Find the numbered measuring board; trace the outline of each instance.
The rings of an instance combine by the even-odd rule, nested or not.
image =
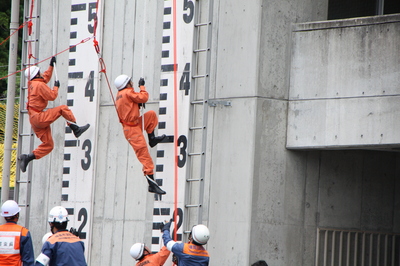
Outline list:
[[[168,194],[164,195],[155,195],[155,200],[153,214],[153,224],[152,243],[151,248],[153,252],[158,252],[163,245],[159,224],[162,222],[167,221],[174,216],[174,170],[176,166],[174,149],[178,149],[178,192],[178,202],[177,241],[182,240],[182,224],[183,218],[186,170],[187,146],[187,140],[189,124],[190,90],[191,74],[190,76],[193,46],[194,14],[195,2],[190,0],[176,0],[176,25],[173,25],[174,17],[174,0],[166,0],[164,3],[164,10],[162,48],[160,95],[159,125],[158,134],[165,134],[177,140],[178,148],[174,143],[161,143],[157,145],[156,174],[156,180]],[[174,92],[177,100],[178,134],[175,136],[174,113]],[[176,63],[177,75],[174,75],[174,49],[176,52]],[[166,265],[172,264],[168,261]],[[174,81],[177,86],[174,86]]]
[[[76,46],[80,41],[93,36],[94,25],[94,19],[96,15],[96,2],[80,0],[71,0],[70,40],[70,46],[75,46],[70,48],[69,54],[68,85],[67,104],[74,114],[78,125],[82,126],[88,123],[92,126],[77,139],[71,131],[69,127],[66,127],[64,155],[62,191],[62,204],[68,211],[70,221],[68,225],[77,229],[79,233],[79,237],[84,241],[86,248],[86,257],[88,257],[91,236],[90,231],[92,220],[91,218],[93,197],[94,165],[95,157],[96,137],[95,126],[97,114],[98,98],[97,82],[99,70],[98,67],[98,58],[95,50],[91,42],[87,42],[83,44]]]

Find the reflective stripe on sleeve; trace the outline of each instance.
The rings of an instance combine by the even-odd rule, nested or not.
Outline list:
[[[176,244],[176,242],[171,240],[171,241],[168,242],[167,245],[168,250],[172,251],[172,247]]]
[[[48,264],[50,260],[51,259],[44,254],[42,252],[36,259],[36,261],[42,264],[43,265],[48,265]]]

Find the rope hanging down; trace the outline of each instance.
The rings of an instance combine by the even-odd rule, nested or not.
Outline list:
[[[96,36],[98,21],[98,16],[99,0],[97,0],[96,5],[96,12],[94,17],[93,34],[93,41],[94,47],[99,59],[100,70],[99,72],[104,74],[109,90],[111,96],[113,101],[113,104],[116,110],[116,111],[118,115],[118,111],[116,107],[114,95],[113,96],[112,90],[109,79],[107,74],[106,65],[101,55],[101,52],[98,41],[97,42]]]

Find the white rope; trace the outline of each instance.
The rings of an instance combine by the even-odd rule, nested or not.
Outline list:
[[[57,23],[58,21],[56,16],[58,8],[57,10],[57,8],[58,0],[53,0],[53,35],[53,43],[52,47],[53,55],[56,54],[57,48],[56,50],[57,42],[57,35],[56,33],[58,32],[57,27],[58,26]]]
[[[144,16],[143,18],[142,37],[142,54],[141,65],[142,63],[141,70],[141,77],[145,78],[144,77],[144,64],[145,38],[146,19],[146,15],[147,3],[148,0],[144,0],[144,8],[143,12]],[[143,104],[140,109],[142,118],[142,130],[143,134],[145,133],[144,118],[144,104]],[[140,85],[139,88],[140,90]]]
[[[144,60],[145,42],[145,35],[146,21],[146,17],[147,1],[149,0],[144,0],[144,8],[143,12],[144,16],[143,19],[142,36],[142,62],[141,73],[141,77],[143,77],[144,67]]]
[[[54,69],[53,67],[55,75],[55,79],[57,82],[58,78],[58,75],[56,65],[56,63],[54,63]]]

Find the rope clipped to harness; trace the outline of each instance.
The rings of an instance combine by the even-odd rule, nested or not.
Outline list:
[[[101,55],[101,51],[98,40],[97,41],[96,36],[98,21],[98,14],[99,4],[99,0],[97,0],[96,5],[96,11],[94,17],[93,34],[92,39],[93,37],[93,45],[96,52],[97,53],[100,67],[100,69],[99,73],[103,73],[106,79],[107,84],[113,103],[114,107],[118,115],[118,109],[117,111],[115,100],[110,83],[107,73],[106,65]]]

